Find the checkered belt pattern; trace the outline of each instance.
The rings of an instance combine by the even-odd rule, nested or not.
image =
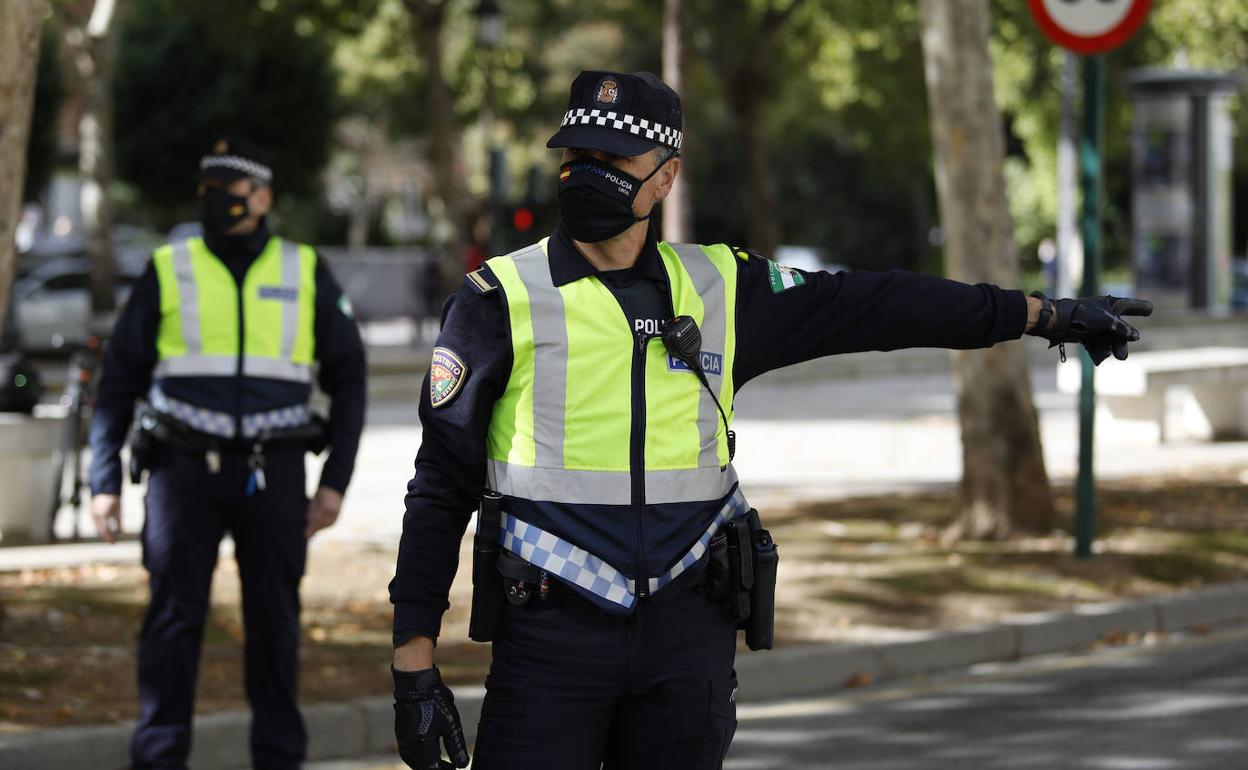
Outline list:
[[[522,521],[503,511],[501,515],[500,544],[529,563],[606,602],[630,610],[636,602],[635,580],[626,577],[610,564],[582,549],[540,528]],[[725,522],[745,514],[748,510],[748,504],[738,486],[719,510],[711,524],[686,555],[661,576],[648,579],[649,593],[654,593],[670,583],[696,563],[706,552],[709,542],[715,533]]]
[[[198,407],[168,396],[157,386],[153,386],[149,392],[149,402],[152,408],[201,433],[228,439],[235,437],[235,419],[232,414]],[[253,438],[264,431],[303,426],[311,422],[311,410],[305,403],[246,415],[242,419],[242,434],[244,438]]]
[[[634,134],[679,150],[683,140],[683,134],[681,130],[662,125],[653,121],[628,114],[598,109],[577,108],[568,110],[562,121],[561,126],[589,125],[607,127]]]

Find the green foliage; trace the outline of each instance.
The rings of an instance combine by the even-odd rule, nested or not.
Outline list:
[[[340,22],[339,13],[310,15],[312,10],[341,9],[345,4],[328,2],[209,2],[205,0],[135,0],[122,20],[118,36],[115,85],[115,142],[118,176],[133,185],[158,225],[165,226],[192,213],[198,160],[218,134],[239,133],[265,145],[271,153],[278,196],[310,196],[319,189],[319,175],[326,161],[336,113],[336,86],[325,29],[329,21]]]
[[[57,55],[57,36],[51,25],[45,25],[40,46],[30,131],[27,151],[23,201],[35,201],[49,181],[56,162],[57,144],[57,116],[65,95],[65,86]]]

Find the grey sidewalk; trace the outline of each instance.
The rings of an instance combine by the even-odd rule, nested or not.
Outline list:
[[[837,692],[852,678],[864,683],[897,680],[982,664],[1077,650],[1100,641],[1118,639],[1137,633],[1198,631],[1248,623],[1248,582],[1126,603],[1083,606],[1073,612],[1020,616],[995,625],[919,635],[904,641],[873,645],[799,647],[740,656],[737,665],[743,703]],[[0,736],[0,767],[12,770],[89,767],[104,770],[126,766],[129,723],[105,726],[55,729]],[[382,755],[392,751],[392,712],[390,699],[383,696],[333,704],[317,704],[303,709],[310,736],[309,760],[319,760]],[[228,712],[197,717],[193,763],[197,770],[223,770],[247,766],[248,713]],[[482,687],[455,687],[460,712],[472,740],[483,694]]]

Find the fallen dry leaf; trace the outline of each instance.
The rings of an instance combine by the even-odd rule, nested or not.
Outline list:
[[[872,682],[872,677],[864,672],[858,672],[845,681],[844,687],[854,689],[869,686]]]

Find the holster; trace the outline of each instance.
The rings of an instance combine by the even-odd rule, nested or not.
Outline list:
[[[750,528],[750,541],[753,560],[753,585],[750,592],[750,614],[745,626],[747,646],[752,650],[772,649],[774,640],[775,591],[777,578],[778,550],[768,531],[762,528],[757,512],[751,508],[748,517]]]
[[[469,630],[470,639],[480,642],[494,641],[501,620],[504,598],[500,585],[498,566],[500,548],[499,533],[501,524],[500,495],[492,491],[487,491],[481,496],[476,531],[474,535],[472,575],[473,589]]]
[[[711,598],[725,601],[727,613],[746,633],[746,642],[751,650],[772,649],[774,641],[775,586],[777,577],[778,551],[768,531],[763,529],[756,510],[751,509],[746,516],[725,523],[709,543],[706,590]]]

